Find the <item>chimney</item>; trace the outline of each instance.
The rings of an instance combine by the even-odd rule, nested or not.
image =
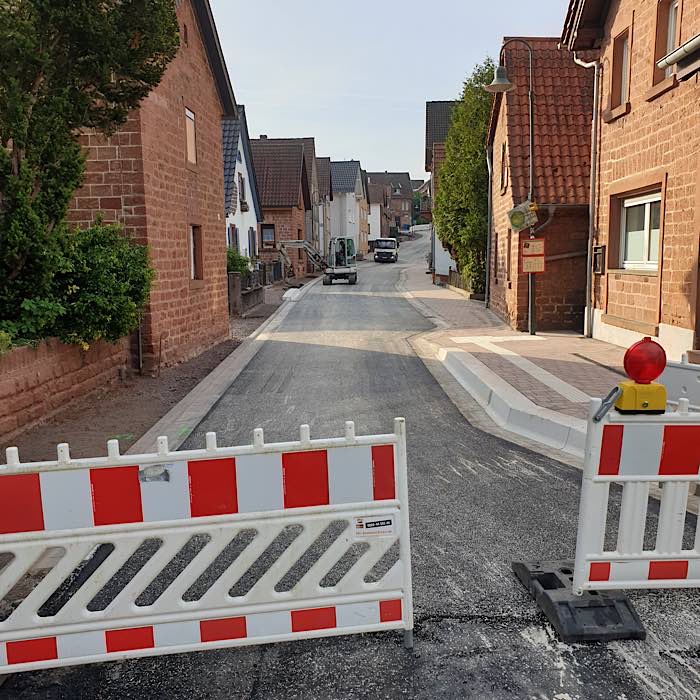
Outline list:
[[[259,138],[262,140],[267,140],[268,138],[267,134],[261,134]]]

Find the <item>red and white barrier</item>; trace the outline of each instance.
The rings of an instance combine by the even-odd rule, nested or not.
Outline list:
[[[595,399],[592,403],[588,426],[578,530],[573,589],[578,595],[587,590],[700,587],[700,529],[696,529],[692,549],[684,548],[683,542],[689,487],[700,482],[700,415],[686,410],[662,415],[622,415],[612,410],[599,423],[592,420],[602,402]],[[622,495],[615,550],[605,548],[606,530],[616,523],[608,523],[609,487],[615,482],[622,484]],[[662,488],[656,532],[648,532],[649,488],[657,482]]]
[[[351,422],[342,438],[310,440],[308,425],[301,428],[299,442],[265,444],[262,429],[255,430],[253,445],[217,448],[215,433],[207,434],[207,449],[170,453],[165,438],[159,438],[157,454],[121,457],[116,441],[109,441],[107,458],[71,460],[67,444],[59,446],[56,462],[21,464],[15,447],[7,450],[7,464],[0,467],[0,629],[0,673],[131,657],[391,629],[404,629],[410,644],[413,625],[404,420],[397,418],[393,435],[356,436]],[[139,597],[171,569],[196,537],[207,540],[155,599],[141,606]],[[332,584],[324,584],[324,578],[359,545],[361,551]],[[40,581],[19,601],[13,592],[30,571]],[[315,552],[315,559],[292,585],[279,589],[280,583]],[[368,577],[398,539],[399,560]],[[140,566],[130,563],[146,542],[157,550]],[[224,553],[244,533],[250,536],[232,562]],[[270,553],[291,527],[300,532],[278,553]],[[86,563],[106,546],[114,548],[86,574]],[[111,599],[101,607],[92,604],[112,586]],[[66,585],[82,575],[83,579],[66,594]],[[203,589],[198,595],[188,595],[196,583]],[[329,529],[341,532],[328,542]],[[237,585],[247,577],[248,583],[237,593]],[[59,601],[47,612],[46,601]]]

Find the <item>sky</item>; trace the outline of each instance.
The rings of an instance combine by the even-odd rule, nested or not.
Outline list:
[[[464,79],[487,55],[495,58],[504,36],[560,36],[568,0],[357,0],[210,0],[237,102],[245,105],[251,139],[265,133],[270,137],[316,137],[316,154],[338,160],[359,159],[367,171],[409,171],[413,179],[424,179],[425,101],[457,99]]]

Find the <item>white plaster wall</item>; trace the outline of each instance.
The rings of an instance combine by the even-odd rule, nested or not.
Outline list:
[[[251,226],[255,229],[257,239],[257,219],[254,205],[252,199],[252,194],[250,185],[251,181],[251,176],[243,149],[241,148],[240,137],[239,138],[239,151],[242,157],[241,162],[237,162],[236,166],[235,177],[236,187],[238,187],[238,176],[240,172],[246,180],[246,193],[249,209],[246,213],[241,211],[240,202],[237,202],[237,209],[236,214],[227,216],[226,227],[228,231],[229,224],[233,224],[239,229],[239,253],[250,258],[250,251],[248,245],[248,231]]]

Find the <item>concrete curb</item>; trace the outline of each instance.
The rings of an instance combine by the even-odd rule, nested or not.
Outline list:
[[[579,459],[583,459],[585,447],[586,422],[537,405],[500,377],[470,353],[461,349],[444,348],[428,340],[432,331],[413,338],[416,345],[421,346],[422,354],[433,357],[445,367],[456,380],[475,400],[497,426],[528,439],[571,455]],[[448,321],[421,302],[405,287],[406,271],[402,270],[396,287],[416,310],[439,329],[445,330],[454,327]]]
[[[279,326],[292,309],[295,302],[300,301],[321,278],[320,277],[295,290],[294,301],[287,300],[252,334],[164,416],[130,447],[126,454],[144,454],[156,449],[157,438],[161,436],[167,437],[170,450],[177,450],[205,417]]]

